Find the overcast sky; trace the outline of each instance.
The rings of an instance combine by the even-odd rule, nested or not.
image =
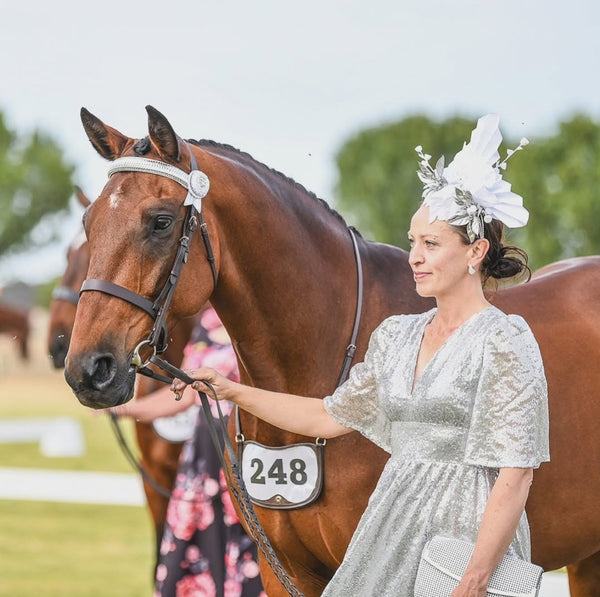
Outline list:
[[[552,135],[558,123],[579,110],[600,119],[599,48],[600,3],[594,0],[452,0],[303,0],[203,1],[52,0],[45,2],[3,2],[0,23],[0,106],[9,127],[22,136],[38,128],[55,138],[76,170],[75,181],[94,199],[106,181],[107,164],[91,149],[78,116],[82,105],[111,126],[134,138],[147,135],[147,103],[164,113],[182,138],[209,138],[234,145],[294,179],[333,204],[336,151],[358,130],[422,113],[438,120],[458,114],[474,119],[487,112],[500,113],[502,131],[513,138]],[[66,220],[61,244],[18,259],[0,258],[0,284],[16,278],[37,283],[61,274],[65,266],[65,247],[76,232],[82,209],[73,201],[73,215]]]

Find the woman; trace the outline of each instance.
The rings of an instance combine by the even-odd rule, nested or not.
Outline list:
[[[433,170],[419,146],[420,177],[424,184],[424,202],[412,218],[408,235],[411,246],[409,260],[419,295],[436,299],[437,307],[423,314],[386,318],[372,334],[364,362],[354,366],[347,382],[323,400],[276,393],[236,384],[205,366],[190,373],[194,379],[210,381],[220,398],[228,400],[268,422],[298,434],[332,438],[356,429],[391,454],[349,545],[344,560],[324,592],[323,596],[368,595],[412,596],[420,556],[427,539],[439,534],[471,541],[476,544],[466,572],[451,597],[484,597],[490,576],[505,552],[530,559],[529,531],[524,509],[534,469],[548,459],[547,389],[540,352],[532,333],[522,317],[504,314],[489,303],[482,287],[487,280],[510,278],[529,272],[523,251],[502,245],[503,226],[525,225],[529,215],[500,173],[498,116],[481,117],[471,139],[446,169],[441,159]],[[171,390],[181,392],[186,385],[177,379]],[[204,388],[201,380],[192,387]]]
[[[197,393],[190,389],[182,395],[180,400],[173,400],[169,388],[165,388],[150,395],[110,410],[118,415],[131,417],[147,422],[162,420],[191,409],[197,413],[193,436],[184,443],[175,484],[169,504],[156,573],[154,597],[224,597],[266,597],[262,587],[257,560],[257,548],[245,532],[235,512],[216,450],[212,442],[204,412],[196,407]],[[196,367],[202,364],[218,368],[231,380],[239,380],[236,357],[225,329],[213,308],[208,306],[204,311],[184,352],[184,367]],[[233,407],[226,403],[221,405],[222,413],[227,416]],[[214,418],[219,419],[215,407]]]

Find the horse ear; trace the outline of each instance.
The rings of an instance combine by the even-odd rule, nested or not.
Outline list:
[[[81,118],[84,129],[90,141],[98,153],[106,159],[112,161],[121,155],[130,139],[115,129],[106,125],[100,120],[86,109],[82,107],[80,113]]]
[[[75,185],[74,186],[78,200],[83,207],[86,208],[91,204],[91,201],[79,186]]]
[[[146,105],[146,110],[148,114],[148,127],[150,140],[157,151],[164,158],[174,162],[178,162],[180,156],[178,138],[173,128],[164,115],[150,105]]]

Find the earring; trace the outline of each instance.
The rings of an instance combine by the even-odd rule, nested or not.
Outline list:
[[[476,272],[476,271],[470,263],[468,266],[468,272],[470,275],[474,275]]]

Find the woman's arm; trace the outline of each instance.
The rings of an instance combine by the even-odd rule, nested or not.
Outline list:
[[[321,399],[304,397],[259,389],[234,382],[224,377],[211,368],[201,368],[185,372],[191,377],[200,381],[194,382],[192,388],[206,392],[208,388],[201,381],[207,380],[215,389],[218,399],[231,401],[236,404],[242,409],[279,428],[302,435],[329,438],[345,434],[352,430],[337,422],[325,409]],[[182,380],[175,380],[170,388],[175,392],[180,392],[187,386]]]
[[[130,417],[134,419],[145,423],[154,421],[156,418],[173,416],[185,410],[194,404],[197,396],[196,392],[189,387],[183,393],[180,400],[176,401],[168,385],[145,396],[136,398],[122,405],[115,407],[109,409],[111,413],[124,417]]]
[[[502,468],[491,492],[482,519],[474,551],[460,583],[450,597],[485,597],[487,584],[491,575],[508,549],[515,535],[518,524],[523,512],[533,478],[533,470],[522,468]]]

